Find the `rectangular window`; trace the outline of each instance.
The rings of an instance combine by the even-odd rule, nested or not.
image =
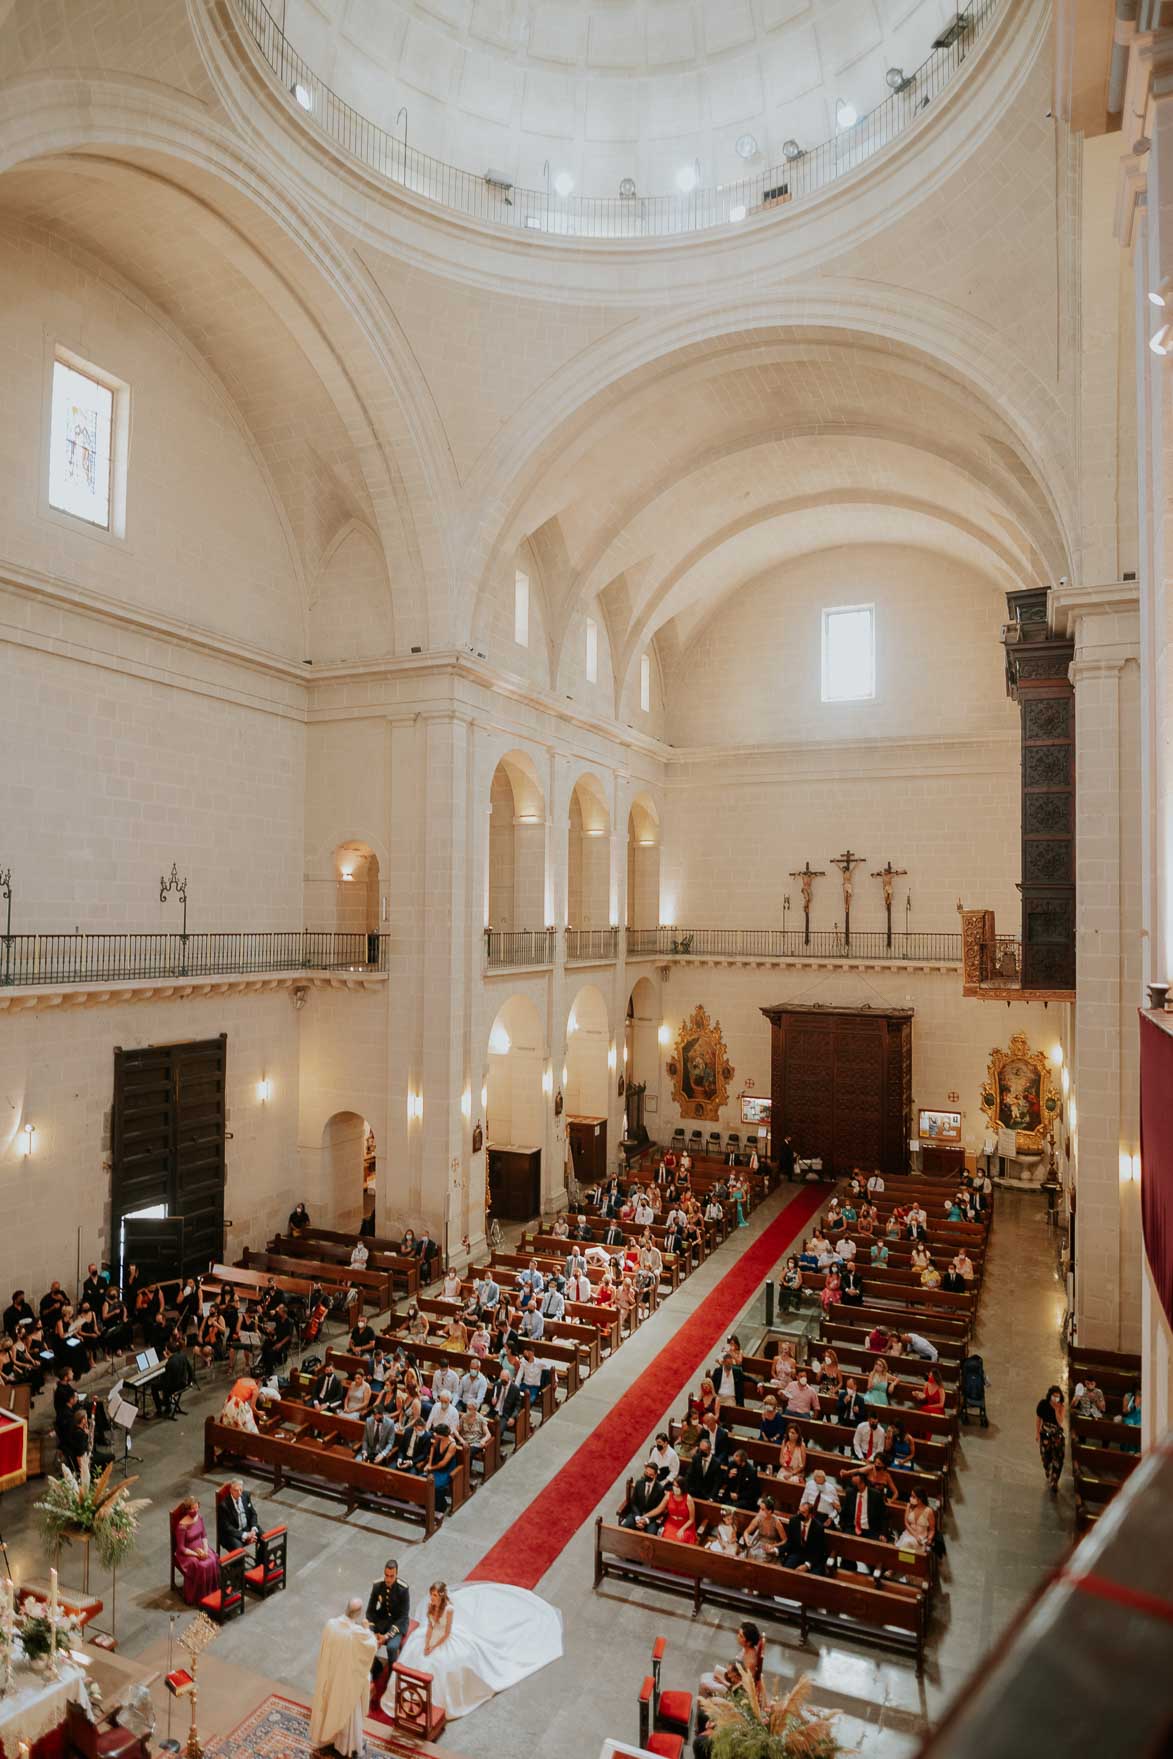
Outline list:
[[[651,674],[650,657],[646,652],[641,655],[640,664],[640,707],[643,712],[650,712],[651,686]]]
[[[588,617],[586,621],[586,647],[585,652],[586,678],[589,683],[593,684],[597,682],[598,670],[598,630],[596,622]]]
[[[822,702],[842,702],[872,699],[875,693],[874,605],[823,609],[822,618]]]
[[[519,569],[515,575],[514,634],[515,643],[524,647],[528,645],[529,613],[529,576]]]
[[[50,436],[49,505],[107,530],[111,527],[112,447],[114,427],[114,390],[60,357],[54,361]]]

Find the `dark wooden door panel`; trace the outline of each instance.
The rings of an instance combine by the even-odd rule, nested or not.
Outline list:
[[[178,1242],[182,1273],[202,1269],[223,1255],[224,1231],[226,1038],[116,1052],[113,1136],[112,1217],[115,1239],[125,1215],[165,1202],[170,1221],[183,1223],[158,1237]]]
[[[911,1104],[911,1048],[912,1016],[910,1010],[859,1010],[798,1004],[763,1010],[773,1028],[772,1055],[773,1126],[776,1141],[780,1130],[791,1137],[797,1155],[822,1159],[825,1168],[842,1174],[854,1166],[897,1172],[907,1167],[908,1122]]]

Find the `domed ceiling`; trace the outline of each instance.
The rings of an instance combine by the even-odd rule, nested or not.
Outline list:
[[[592,0],[286,0],[285,34],[316,75],[365,116],[392,132],[403,133],[405,105],[409,145],[467,171],[499,170],[520,186],[542,188],[546,161],[561,194],[615,196],[622,178],[632,178],[642,195],[663,195],[688,186],[697,162],[702,187],[728,183],[778,164],[787,139],[812,148],[833,135],[840,98],[862,115],[890,95],[884,74],[894,66],[911,73],[929,54],[933,40],[956,13],[948,0]]]

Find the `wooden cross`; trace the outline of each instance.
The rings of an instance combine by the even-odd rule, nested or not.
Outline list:
[[[883,869],[871,872],[870,877],[882,878],[887,925],[886,934],[886,943],[888,950],[892,949],[892,922],[893,882],[895,877],[904,877],[908,870],[899,870],[894,868],[889,860]]]
[[[810,945],[810,916],[814,877],[825,877],[825,870],[811,870],[808,858],[803,869],[791,871],[788,876],[799,880],[802,895],[804,919],[804,945]]]
[[[861,864],[865,857],[855,854],[849,847],[838,857],[831,858],[833,863],[843,873],[844,917],[844,937],[846,944],[850,946],[850,915],[853,890],[852,872],[855,866]]]

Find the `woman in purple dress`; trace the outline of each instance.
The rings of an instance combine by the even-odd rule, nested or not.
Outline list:
[[[183,1599],[189,1605],[194,1605],[218,1587],[220,1582],[219,1561],[209,1543],[197,1500],[189,1496],[181,1505],[181,1512],[176,1525],[175,1546],[175,1561],[183,1576]]]

